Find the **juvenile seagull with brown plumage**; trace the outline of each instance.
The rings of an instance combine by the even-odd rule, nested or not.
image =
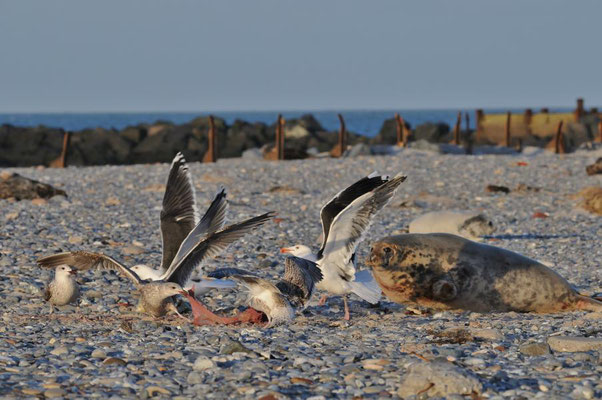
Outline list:
[[[226,268],[218,270],[211,274],[218,278],[227,278],[237,281],[248,290],[246,304],[256,310],[263,312],[268,317],[268,327],[287,322],[294,318],[296,308],[304,309],[314,292],[315,284],[322,279],[322,273],[315,262],[297,257],[291,256],[285,259],[285,273],[283,278],[275,285],[265,279],[256,276],[236,268]]]

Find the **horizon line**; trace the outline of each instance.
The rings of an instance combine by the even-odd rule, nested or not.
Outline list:
[[[510,110],[525,109],[539,110],[543,108],[554,109],[561,109],[574,108],[577,106],[559,105],[549,105],[545,106],[499,106],[477,107],[464,106],[456,107],[409,108],[347,108],[335,109],[331,108],[317,109],[307,108],[309,109],[250,109],[198,110],[126,110],[118,111],[114,110],[74,111],[45,110],[35,111],[6,111],[0,110],[0,115],[3,114],[157,114],[161,113],[180,114],[192,114],[196,113],[201,114],[238,113],[297,113],[301,112],[308,113],[334,113],[357,112],[377,112],[430,111],[464,111],[467,109],[474,110],[481,109],[485,110],[490,109],[506,109]],[[585,107],[585,109],[597,108],[596,106]]]

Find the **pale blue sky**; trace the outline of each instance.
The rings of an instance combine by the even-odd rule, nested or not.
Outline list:
[[[577,96],[585,97],[586,106],[602,106],[602,1],[513,0],[509,1],[468,0],[398,1],[370,0],[219,0],[209,1],[177,0],[53,0],[0,0],[0,112],[75,111],[158,111],[397,109],[479,107],[572,106]]]

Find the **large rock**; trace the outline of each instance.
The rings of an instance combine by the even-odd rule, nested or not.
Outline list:
[[[99,128],[92,130],[87,130],[75,132],[71,135],[70,144],[67,159],[67,164],[74,165],[90,165],[125,164],[129,163],[129,156],[131,149],[131,143],[125,139],[116,131]]]
[[[371,141],[372,144],[387,144],[391,145],[397,143],[397,125],[395,119],[391,118],[384,121],[378,134],[373,137]],[[411,128],[410,124],[405,121],[404,122],[407,130],[409,131]]]
[[[118,133],[120,136],[132,144],[136,144],[143,140],[147,136],[148,132],[148,127],[144,125],[133,126],[127,127]]]
[[[221,157],[240,157],[244,151],[249,149],[258,148],[267,143],[274,141],[274,137],[269,135],[267,125],[260,123],[250,123],[240,120],[236,120],[231,127],[228,128],[225,140],[218,140],[218,145],[220,149],[219,153]]]
[[[132,150],[130,156],[130,163],[137,163],[170,162],[176,153],[181,151],[189,162],[200,161],[207,150],[209,125],[209,116],[202,116],[194,119],[187,123],[179,125],[170,124],[165,122],[156,123],[150,127],[147,136],[137,145]],[[222,152],[230,146],[227,134],[227,127],[225,121],[220,118],[214,118],[218,157],[223,157]]]
[[[557,336],[556,336],[548,338],[548,344],[553,351],[560,352],[585,352],[593,350],[599,351],[602,350],[602,338],[586,337]]]
[[[64,133],[63,129],[57,129],[41,126],[30,128],[17,127],[5,124],[0,127],[0,166],[9,166],[13,167],[39,165],[48,165],[59,156],[61,152]]]
[[[453,135],[450,131],[450,128],[448,124],[440,122],[441,123],[425,123],[417,126],[415,130],[412,133],[410,139],[416,141],[420,140],[424,140],[435,143],[442,142],[448,143],[453,139]]]
[[[444,360],[435,360],[431,362],[423,362],[415,363],[410,365],[398,391],[398,395],[403,398],[424,393],[427,397],[438,396],[443,397],[456,394],[459,395],[479,395],[482,391],[482,385],[477,377],[470,372]]]
[[[10,174],[4,173],[0,177],[0,199],[4,199],[13,198],[17,200],[42,198],[46,199],[58,195],[66,196],[65,190],[57,189],[50,185],[27,178],[15,173]]]

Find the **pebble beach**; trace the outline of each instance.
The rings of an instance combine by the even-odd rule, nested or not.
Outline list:
[[[390,302],[385,298],[374,307],[351,295],[351,321],[343,321],[342,298],[330,297],[326,306],[317,306],[317,296],[291,324],[269,328],[252,325],[198,327],[176,318],[155,319],[135,312],[136,299],[131,283],[112,271],[82,271],[77,276],[83,292],[79,303],[51,313],[40,292],[54,272],[37,267],[36,258],[62,251],[83,250],[102,252],[130,266],[141,262],[157,268],[161,258],[159,215],[169,164],[121,166],[4,169],[64,189],[68,195],[40,201],[0,201],[0,397],[5,398],[233,398],[264,399],[297,398],[423,398],[432,397],[506,399],[554,398],[587,399],[602,398],[602,314],[581,312],[550,314],[435,312]],[[334,159],[326,158],[276,162],[225,158],[213,164],[189,163],[200,208],[203,212],[220,186],[227,188],[229,203],[228,224],[273,210],[277,217],[204,266],[205,271],[231,266],[248,269],[275,282],[284,272],[284,259],[278,249],[298,242],[319,248],[320,208],[341,189],[375,170],[392,175],[402,172],[408,176],[391,203],[377,217],[357,255],[362,269],[371,243],[384,236],[405,232],[410,221],[426,212],[442,210],[479,210],[492,220],[497,231],[482,241],[532,257],[552,268],[583,293],[602,292],[602,218],[581,208],[576,194],[586,187],[602,185],[602,175],[586,176],[585,167],[602,155],[601,149],[558,156],[545,151],[513,155],[448,155],[405,149],[394,155]],[[211,309],[228,315],[243,308],[243,290],[212,291],[203,301]],[[508,187],[509,193],[485,191],[488,184]],[[453,385],[465,385],[466,396],[457,395]],[[429,384],[428,376],[438,381],[437,388]],[[413,389],[424,379],[424,389]]]

